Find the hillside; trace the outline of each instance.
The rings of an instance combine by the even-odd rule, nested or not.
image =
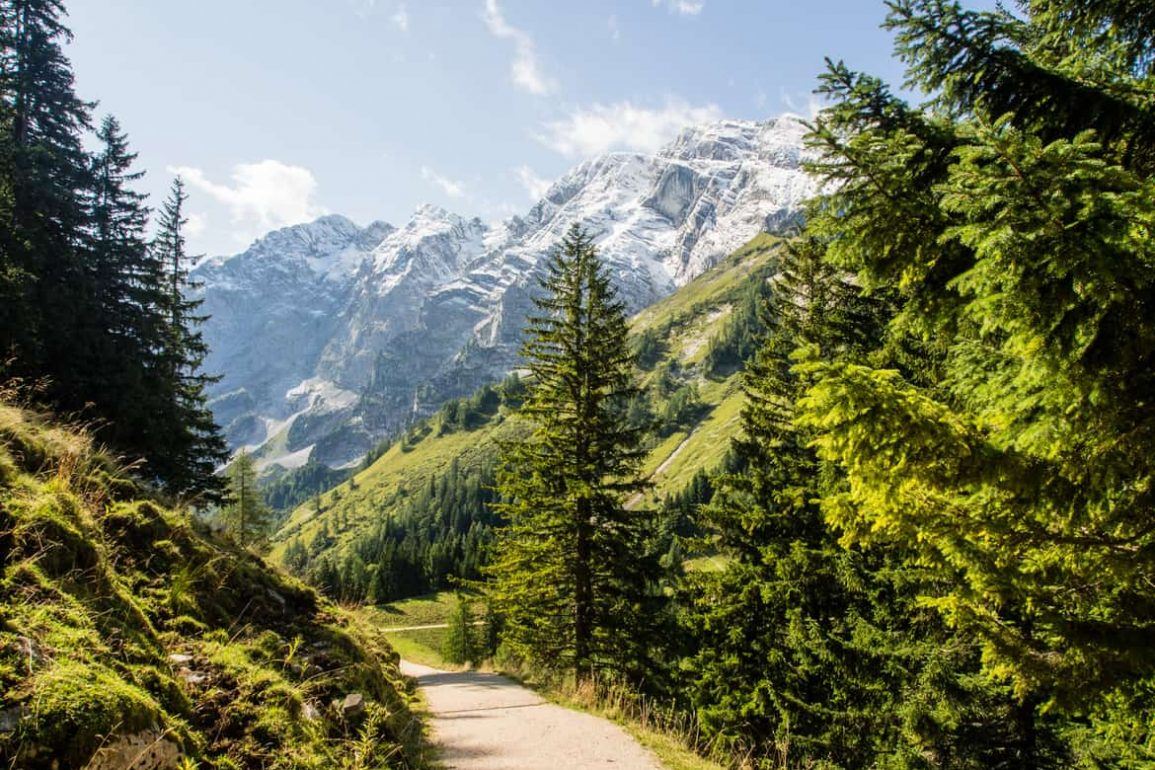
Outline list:
[[[420,725],[413,717],[395,654],[380,635],[294,579],[278,573],[255,556],[213,537],[185,514],[154,502],[83,434],[53,426],[43,418],[7,404],[0,406],[0,766],[26,768],[274,768],[402,768],[419,766]]]
[[[650,399],[645,406],[667,428],[651,438],[645,469],[654,483],[650,503],[684,490],[698,472],[718,468],[728,451],[730,438],[737,432],[742,399],[737,365],[712,367],[707,360],[736,320],[737,309],[758,281],[769,277],[781,239],[762,234],[698,278],[638,314],[632,321],[632,337],[644,360],[649,346],[640,383]],[[413,430],[352,479],[295,510],[274,538],[273,558],[298,568],[333,560],[335,570],[366,570],[363,580],[372,581],[375,567],[364,543],[426,489],[443,482],[447,474],[476,481],[492,468],[501,441],[511,440],[527,428],[510,405],[501,403],[467,430],[447,425],[446,409]],[[434,582],[421,590],[435,590],[447,584]],[[347,574],[339,582],[350,582]]]

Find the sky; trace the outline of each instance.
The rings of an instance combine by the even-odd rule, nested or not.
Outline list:
[[[492,220],[527,211],[552,181],[582,159],[610,150],[655,150],[687,125],[725,118],[764,120],[785,112],[809,115],[817,105],[812,94],[827,55],[900,85],[902,67],[891,58],[892,37],[878,27],[886,13],[880,0],[245,0],[70,0],[68,23],[76,37],[68,47],[81,97],[100,102],[95,113],[118,116],[147,175],[141,186],[158,206],[177,172],[189,185],[190,245],[199,253],[231,255],[268,230],[338,212],[363,225],[379,219],[401,226],[421,203],[432,202],[463,215]]]

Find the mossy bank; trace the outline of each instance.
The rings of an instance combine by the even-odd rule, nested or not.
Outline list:
[[[397,669],[397,657],[381,635],[295,580],[271,569],[259,557],[212,536],[185,512],[158,504],[81,432],[62,429],[27,411],[0,403],[0,766],[27,768],[403,768],[420,766],[421,726],[409,709],[412,697]]]

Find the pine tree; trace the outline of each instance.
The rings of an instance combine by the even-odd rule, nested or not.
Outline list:
[[[242,450],[234,459],[228,470],[228,501],[221,513],[222,520],[228,532],[242,545],[258,545],[268,533],[271,520],[271,513],[264,503],[263,496],[259,485],[254,461],[246,451]]]
[[[882,691],[879,658],[853,647],[854,618],[869,615],[868,570],[862,555],[838,547],[836,534],[826,527],[818,503],[832,479],[823,472],[806,435],[794,426],[794,404],[803,384],[793,370],[795,350],[811,348],[811,354],[828,359],[870,347],[870,308],[843,276],[822,261],[822,244],[803,240],[787,249],[768,310],[762,310],[770,326],[769,339],[743,377],[747,401],[742,414],[742,437],[733,444],[745,472],[727,475],[703,518],[729,562],[723,571],[692,576],[691,633],[699,649],[685,664],[691,696],[705,729],[759,756],[778,756],[790,764],[819,756],[841,767],[869,766],[885,722],[875,690]]]
[[[61,20],[65,13],[60,0],[5,0],[0,3],[0,98],[4,123],[0,131],[0,160],[3,164],[5,215],[0,224],[0,367],[7,376],[46,381],[48,402],[65,413],[80,413],[91,400],[78,378],[84,375],[73,359],[78,347],[96,342],[104,330],[89,324],[99,299],[84,267],[89,213],[85,198],[91,187],[90,166],[82,146],[82,134],[91,128],[90,106],[76,96],[71,67],[61,48],[72,36]]]
[[[149,214],[144,196],[131,188],[144,174],[132,169],[137,156],[129,150],[128,141],[117,120],[110,115],[103,120],[96,136],[100,147],[91,160],[90,231],[85,257],[86,280],[90,283],[95,300],[88,323],[96,331],[74,349],[75,382],[99,406],[103,420],[99,435],[134,460],[146,460],[144,471],[154,478],[162,476],[167,436],[178,427],[166,422],[167,382],[158,368],[157,359],[165,329],[160,309],[161,269],[149,250],[146,235]]]
[[[625,408],[633,393],[633,355],[627,345],[625,312],[588,236],[575,225],[549,260],[542,296],[535,303],[539,314],[529,319],[523,357],[530,373],[528,398],[521,410],[534,424],[534,432],[526,441],[505,448],[497,486],[503,502],[498,507],[509,523],[500,533],[490,574],[489,596],[504,622],[503,641],[513,653],[546,669],[574,671],[581,678],[603,668],[639,678],[651,667],[660,602],[658,557],[647,542],[653,514],[624,507],[626,499],[647,487],[639,477],[639,434],[623,420]]]
[[[833,185],[809,223],[810,231],[831,241],[830,259],[856,272],[861,286],[894,290],[899,306],[889,330],[895,348],[926,349],[930,365],[918,370],[869,362],[817,362],[803,367],[813,383],[799,403],[798,425],[814,433],[821,457],[846,472],[848,485],[823,501],[824,512],[849,544],[910,548],[923,579],[924,600],[961,634],[981,645],[988,680],[1012,684],[1018,699],[1018,767],[1151,761],[1151,690],[1155,669],[1150,640],[1155,624],[1150,586],[1155,579],[1155,513],[1149,493],[1155,437],[1155,272],[1150,228],[1155,221],[1155,136],[1151,80],[1155,35],[1149,12],[1096,0],[1049,0],[1025,4],[1024,14],[968,11],[943,0],[898,0],[889,18],[912,83],[937,94],[931,110],[914,109],[892,96],[880,82],[834,65],[823,84],[834,105],[821,118],[812,139],[823,158],[815,167]],[[1067,714],[1067,758],[1055,757],[1042,725]]]
[[[205,374],[202,369],[208,348],[198,327],[207,319],[196,312],[204,301],[190,296],[199,288],[188,276],[193,260],[187,253],[183,229],[187,222],[183,206],[187,199],[182,180],[177,176],[161,211],[152,252],[160,267],[163,283],[160,293],[160,308],[165,326],[161,349],[161,369],[157,376],[169,384],[171,402],[169,412],[171,419],[162,475],[171,491],[218,501],[223,487],[215,471],[227,458],[227,448],[207,404],[206,387],[219,380],[218,376]]]
[[[188,378],[203,359],[203,342],[183,334],[184,381],[175,381],[162,359],[172,357],[168,309],[172,305],[159,256],[148,250],[145,235],[149,213],[143,196],[132,189],[141,177],[123,131],[114,118],[106,118],[96,133],[96,151],[90,155],[83,150],[84,134],[91,129],[90,106],[76,97],[71,67],[61,47],[72,37],[63,22],[65,12],[59,0],[0,0],[0,377],[42,383],[32,393],[43,407],[90,424],[96,436],[135,466],[140,475],[174,493],[220,491],[212,472],[225,458],[223,446],[197,388]]]
[[[470,603],[462,597],[458,596],[451,614],[448,629],[442,647],[442,656],[450,663],[460,665],[472,662],[477,662],[478,652],[472,620],[472,616]]]

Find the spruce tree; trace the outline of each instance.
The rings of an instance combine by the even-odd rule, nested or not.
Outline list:
[[[192,296],[199,287],[189,277],[193,258],[188,255],[183,229],[187,222],[183,207],[187,199],[182,180],[177,176],[160,213],[157,233],[152,246],[152,256],[159,264],[162,280],[159,293],[164,332],[161,342],[159,379],[168,384],[170,396],[169,413],[171,417],[163,473],[170,489],[184,495],[201,496],[208,500],[218,500],[223,486],[214,471],[227,460],[227,448],[207,404],[206,387],[219,380],[219,376],[206,374],[202,368],[209,349],[199,329],[207,317],[197,314],[203,300]]]
[[[88,105],[76,96],[70,65],[61,47],[72,37],[63,22],[65,12],[59,0],[0,0],[0,378],[39,383],[28,395],[65,418],[88,422],[97,437],[135,466],[141,476],[177,494],[220,491],[212,471],[225,460],[224,448],[206,408],[196,369],[204,358],[203,342],[189,331],[193,318],[185,315],[174,346],[169,310],[173,305],[160,256],[149,250],[145,236],[149,213],[143,196],[132,189],[141,177],[123,131],[113,117],[104,120],[95,135],[96,151],[90,155],[83,148],[84,134],[91,129]],[[163,359],[184,361],[179,377]]]
[[[271,513],[265,504],[258,480],[254,461],[247,451],[243,450],[236,455],[228,470],[228,502],[221,511],[221,517],[227,531],[242,545],[259,545],[268,534],[271,521]]]
[[[90,229],[85,256],[86,281],[90,284],[94,299],[87,325],[100,332],[88,335],[74,350],[75,381],[101,411],[100,437],[133,459],[146,461],[145,472],[153,478],[161,477],[167,436],[176,427],[166,422],[167,381],[158,370],[156,359],[164,336],[164,319],[160,312],[161,269],[149,250],[146,234],[149,214],[144,196],[131,188],[144,174],[132,168],[137,156],[130,151],[127,138],[114,116],[105,117],[96,135],[100,146],[91,161]]]
[[[650,511],[626,509],[624,502],[647,486],[639,477],[639,432],[624,421],[625,407],[634,393],[633,354],[628,346],[625,312],[587,234],[575,225],[550,258],[535,316],[529,319],[522,356],[530,373],[523,412],[535,428],[526,441],[506,447],[496,483],[502,502],[497,507],[509,522],[498,535],[488,592],[503,621],[503,641],[514,654],[549,670],[574,672],[581,678],[603,669],[639,678],[650,670],[660,612],[659,565],[649,540],[654,517]]]
[[[91,400],[79,379],[84,374],[73,359],[79,346],[98,343],[103,330],[90,322],[99,299],[85,269],[85,252],[89,214],[86,198],[91,187],[90,166],[82,145],[82,135],[91,128],[90,106],[76,96],[71,67],[61,48],[72,37],[62,20],[66,13],[60,0],[4,0],[0,5],[0,115],[5,123],[0,128],[0,161],[3,165],[5,205],[0,229],[0,367],[6,376],[46,382],[49,404],[67,413],[80,413]]]
[[[1152,710],[1155,557],[1150,488],[1155,430],[1155,273],[1152,246],[1155,140],[1151,70],[1155,39],[1150,13],[1128,13],[1128,3],[1058,0],[1026,3],[1022,13],[969,11],[943,0],[898,0],[889,19],[911,82],[936,95],[929,109],[912,108],[891,95],[880,82],[834,65],[823,84],[834,105],[821,116],[811,140],[823,156],[815,169],[833,184],[808,227],[831,242],[830,259],[856,273],[861,286],[894,290],[899,308],[889,328],[895,347],[931,352],[921,371],[871,362],[809,362],[803,372],[814,381],[799,403],[798,425],[814,434],[821,457],[846,472],[848,485],[823,501],[824,512],[849,544],[908,548],[923,582],[923,602],[980,647],[987,680],[1012,685],[1019,703],[1019,767],[1084,763],[1102,766],[1151,762]],[[1069,758],[1056,757],[1041,726],[1065,714]]]
[[[742,435],[733,445],[744,471],[724,476],[712,504],[705,509],[705,523],[728,562],[722,572],[691,575],[689,629],[699,650],[684,663],[688,689],[704,727],[712,734],[758,756],[777,756],[791,765],[807,758],[822,758],[839,766],[868,766],[885,721],[877,695],[881,663],[876,655],[853,648],[854,620],[868,614],[870,576],[862,555],[838,547],[836,534],[826,527],[818,503],[831,478],[822,472],[807,435],[794,426],[794,403],[803,385],[793,370],[794,351],[811,347],[811,354],[828,359],[868,347],[870,308],[840,273],[822,262],[822,244],[803,240],[786,248],[769,309],[763,309],[771,334],[743,377],[747,401],[742,414]]]

